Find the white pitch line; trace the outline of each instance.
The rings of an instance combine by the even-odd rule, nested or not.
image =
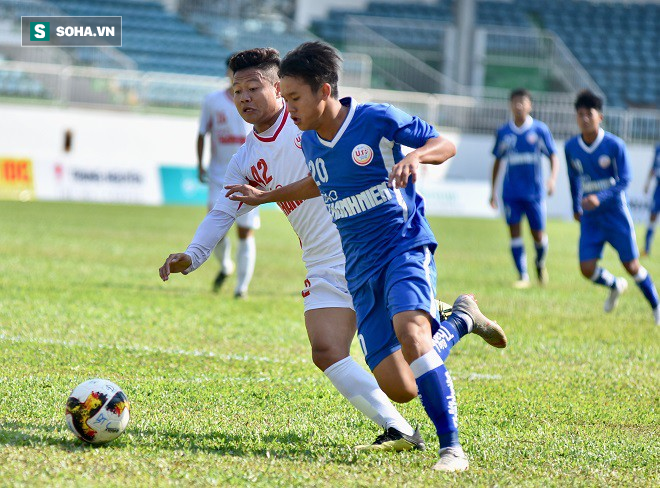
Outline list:
[[[230,354],[219,354],[209,351],[173,349],[149,346],[91,344],[73,341],[59,340],[18,336],[9,336],[5,334],[0,334],[0,341],[16,343],[37,344],[56,345],[70,347],[77,347],[89,349],[114,350],[122,352],[144,352],[152,354],[164,354],[180,356],[203,357],[213,358],[225,361],[260,362],[286,364],[295,364],[310,363],[307,359],[302,358],[298,359],[288,360],[258,356]],[[502,376],[498,374],[484,374],[466,371],[455,371],[450,374],[456,379],[465,379],[469,381],[482,380],[501,380]]]
[[[0,341],[18,343],[54,345],[70,347],[79,347],[89,349],[116,350],[122,352],[140,352],[164,354],[181,356],[204,357],[216,358],[221,360],[230,361],[261,362],[293,364],[308,363],[307,359],[284,360],[277,358],[268,358],[268,357],[234,354],[218,354],[212,351],[174,349],[140,345],[114,345],[87,343],[64,340],[59,340],[18,336],[9,336],[5,334],[0,334]]]

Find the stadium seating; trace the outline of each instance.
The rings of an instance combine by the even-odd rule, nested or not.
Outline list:
[[[476,24],[486,27],[512,27],[527,28],[538,27],[552,31],[558,35],[599,85],[606,95],[610,106],[627,106],[658,107],[660,100],[660,4],[651,2],[638,4],[576,0],[549,1],[543,0],[514,0],[508,1],[477,1]],[[358,11],[342,9],[332,10],[327,19],[314,22],[312,31],[332,43],[341,46],[345,41],[349,16],[355,16],[365,25],[377,30],[380,35],[416,55],[421,50],[438,50],[438,36],[433,34],[439,22],[455,23],[455,0],[444,0],[432,5],[419,3],[403,2],[398,3],[370,2],[366,9]],[[507,52],[507,46],[489,46],[489,53]]]
[[[0,69],[0,96],[6,96],[14,98],[47,98],[48,94],[41,84],[24,73],[20,71],[7,71]]]
[[[161,3],[152,1],[117,0],[112,2],[101,0],[51,0],[46,4],[32,1],[0,0],[0,13],[19,22],[22,15],[44,15],[44,10],[51,16],[53,7],[64,14],[78,16],[104,15],[109,16],[122,15],[122,46],[119,50],[137,63],[138,70],[146,71],[156,71],[217,76],[224,75],[224,62],[230,51],[221,46],[214,37],[203,35],[177,15],[166,12]],[[90,49],[69,49],[77,64],[104,66]]]

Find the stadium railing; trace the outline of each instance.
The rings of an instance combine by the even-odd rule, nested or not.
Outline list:
[[[0,61],[0,72],[19,72],[12,79],[38,81],[42,88],[33,96],[28,93],[20,96],[0,92],[0,101],[20,103],[31,98],[39,99],[41,103],[52,103],[64,106],[87,106],[128,110],[159,110],[171,108],[183,109],[189,115],[196,116],[203,96],[210,92],[227,86],[227,79],[212,77],[79,67]],[[491,134],[509,117],[508,90],[490,90],[481,96],[450,95],[353,87],[344,80],[339,94],[352,96],[362,102],[385,102],[394,104],[443,128],[466,133]],[[660,140],[660,110],[638,109],[605,108],[605,127],[629,142],[652,142]],[[557,139],[565,138],[576,133],[575,115],[571,98],[564,94],[545,94],[535,98],[533,114],[547,124]]]

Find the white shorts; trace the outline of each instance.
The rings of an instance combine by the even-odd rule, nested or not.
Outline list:
[[[256,230],[260,228],[260,217],[258,207],[245,214],[241,215],[236,218],[236,223],[238,227]],[[222,194],[223,185],[220,185],[213,182],[209,181],[208,186],[209,184],[208,204],[211,209],[216,201]]]
[[[353,305],[352,298],[348,290],[345,275],[345,269],[343,265],[338,266],[327,267],[312,269],[308,274],[302,294],[304,301],[304,311],[323,308],[348,308],[354,310]]]

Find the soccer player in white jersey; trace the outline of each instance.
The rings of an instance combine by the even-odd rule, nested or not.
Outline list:
[[[346,278],[357,316],[358,336],[368,365],[380,381],[384,369],[390,378],[398,375],[402,383],[412,374],[425,410],[435,426],[440,442],[440,458],[433,469],[449,472],[464,471],[470,466],[458,438],[457,405],[452,382],[444,363],[450,348],[472,330],[497,347],[506,347],[506,338],[501,328],[482,314],[472,295],[462,295],[455,301],[450,319],[440,322],[434,301],[436,271],[432,255],[437,243],[425,218],[423,198],[414,191],[419,163],[440,164],[455,154],[453,143],[438,134],[432,126],[389,105],[356,103],[352,98],[337,99],[337,87],[340,58],[333,48],[320,42],[308,42],[289,52],[280,65],[281,90],[294,123],[303,131],[301,143],[310,175],[294,184],[264,192],[247,186],[232,188],[231,197],[238,201],[255,204],[271,201],[297,201],[321,195],[337,227],[346,259]],[[392,360],[402,356],[411,369],[390,367]],[[404,158],[400,145],[416,148]]]
[[[579,264],[582,275],[594,283],[609,288],[609,293],[604,305],[604,312],[610,312],[617,306],[620,295],[626,291],[628,284],[625,278],[616,276],[597,264],[603,255],[604,244],[610,243],[618,253],[621,263],[637,285],[651,307],[656,325],[660,324],[660,310],[658,293],[650,274],[639,262],[635,231],[625,193],[631,178],[626,145],[621,139],[601,128],[603,100],[590,91],[586,90],[579,93],[575,103],[577,123],[581,133],[566,142],[565,153],[572,197],[574,217],[580,224],[579,253]]]
[[[204,99],[199,124],[199,133],[197,141],[198,176],[201,183],[208,183],[208,210],[210,211],[221,194],[224,182],[224,177],[229,161],[246,140],[246,134],[252,129],[237,112],[233,102],[233,95],[231,86],[226,89],[210,93]],[[259,209],[255,209],[237,218],[237,232],[239,240],[237,255],[237,280],[234,292],[236,298],[245,298],[254,272],[256,257],[256,249],[254,232],[260,225]],[[213,289],[216,293],[221,287],[227,277],[233,273],[235,266],[231,258],[231,245],[229,236],[220,240],[213,253],[220,263],[221,267],[214,281]],[[203,166],[203,156],[206,134],[210,134],[211,144],[211,156],[208,171]],[[233,73],[229,67],[229,58],[227,58],[227,77],[232,81]]]
[[[559,165],[554,139],[546,125],[530,116],[532,109],[532,99],[529,90],[521,88],[512,91],[510,95],[510,105],[513,118],[498,129],[493,152],[495,159],[492,172],[492,187],[490,203],[493,208],[497,208],[495,189],[501,162],[506,160],[506,168],[502,188],[502,199],[511,239],[510,243],[511,251],[519,279],[514,284],[514,288],[526,288],[531,285],[527,269],[527,260],[521,230],[521,222],[523,214],[527,216],[536,251],[535,265],[539,283],[544,286],[548,281],[548,272],[545,264],[548,247],[548,237],[545,231],[546,221],[546,209],[545,194],[552,195],[554,191]],[[550,159],[551,172],[544,189],[544,182],[542,162],[544,155]]]

